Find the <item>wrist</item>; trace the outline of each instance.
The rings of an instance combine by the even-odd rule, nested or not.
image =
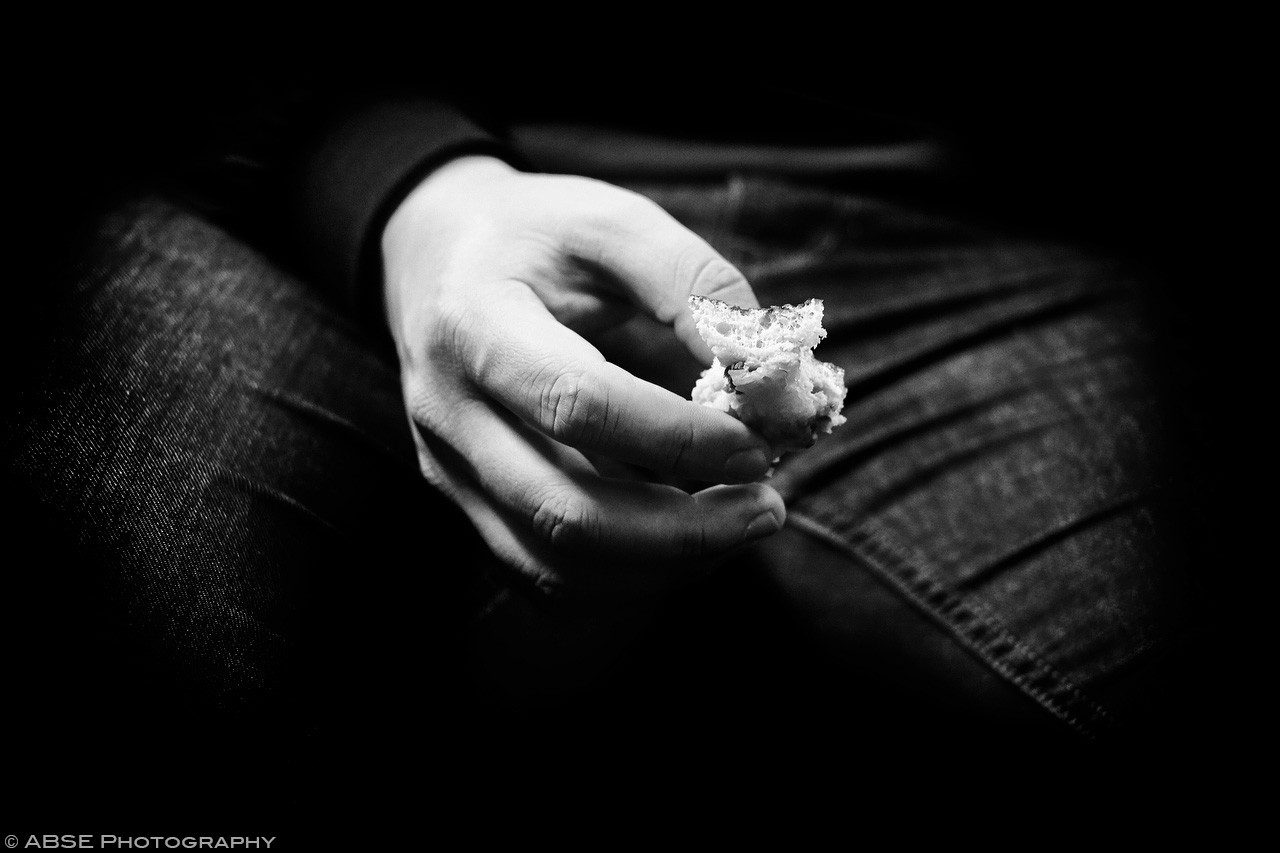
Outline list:
[[[466,212],[485,192],[485,187],[520,172],[503,160],[487,155],[465,155],[450,160],[433,170],[408,193],[388,218],[381,232],[383,307],[388,323],[397,316],[401,288],[414,285],[409,271],[422,268],[422,261],[428,257],[441,258],[451,243],[455,242],[467,217]]]
[[[461,205],[474,198],[477,191],[485,184],[514,174],[518,171],[501,159],[484,155],[465,155],[450,160],[433,170],[408,193],[389,217],[382,233],[382,243],[385,254],[389,243],[404,239],[435,223],[444,223],[453,220]]]

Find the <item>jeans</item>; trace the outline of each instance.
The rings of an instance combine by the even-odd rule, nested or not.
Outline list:
[[[235,772],[236,787],[208,784],[205,802],[295,802],[329,790],[370,791],[366,769],[413,756],[474,766],[540,741],[638,758],[671,743],[708,750],[859,752],[885,740],[939,743],[954,737],[1059,744],[1153,735],[1183,724],[1176,674],[1197,642],[1191,610],[1197,591],[1196,448],[1171,341],[1147,274],[1123,261],[907,203],[745,171],[720,179],[633,182],[742,269],[765,305],[824,298],[828,335],[816,354],[845,368],[848,424],[778,466],[772,481],[789,503],[785,529],[659,608],[611,620],[550,610],[508,580],[460,513],[421,480],[400,397],[395,354],[379,332],[359,325],[281,265],[183,207],[151,197],[114,210],[61,273],[6,432],[6,463],[21,506],[13,532],[39,546],[37,564],[11,576],[13,676],[24,688],[20,724],[67,754],[133,768],[148,797],[184,801],[168,780]],[[699,368],[661,328],[639,318],[601,339],[600,348],[626,367],[687,396]],[[114,786],[100,777],[56,783],[97,802]]]

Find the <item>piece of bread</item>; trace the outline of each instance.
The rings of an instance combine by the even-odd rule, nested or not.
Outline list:
[[[827,334],[822,326],[823,302],[813,298],[800,305],[784,305],[758,309],[740,308],[708,297],[690,296],[689,301],[697,330],[714,354],[713,364],[703,372],[692,392],[692,400],[733,414],[770,440],[776,457],[787,451],[811,447],[817,437],[846,421],[841,413],[846,393],[843,368],[816,360],[812,350]]]

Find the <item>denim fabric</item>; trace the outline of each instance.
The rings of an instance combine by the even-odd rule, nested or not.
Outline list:
[[[128,206],[107,219],[64,274],[45,316],[47,334],[29,358],[30,380],[6,426],[6,463],[27,509],[13,534],[38,556],[38,569],[10,574],[5,597],[25,607],[5,623],[25,701],[14,724],[36,734],[29,745],[37,764],[61,781],[66,769],[53,754],[98,770],[84,804],[110,798],[116,786],[133,806],[180,805],[218,792],[209,809],[250,801],[277,802],[317,763],[339,762],[340,750],[385,749],[403,738],[423,683],[457,683],[459,653],[444,651],[464,613],[458,552],[461,514],[425,487],[417,468],[391,360],[370,336],[303,284],[222,231],[170,205],[154,201]],[[328,736],[345,719],[366,719],[373,708],[380,723],[342,746]],[[190,774],[213,783],[198,788]]]
[[[1096,737],[1131,718],[1143,726],[1163,703],[1161,663],[1185,642],[1191,468],[1166,380],[1170,372],[1141,278],[1121,263],[915,207],[751,175],[727,180],[637,185],[741,267],[765,304],[824,298],[828,336],[817,355],[846,369],[847,425],[779,466],[772,480],[789,502],[788,528],[663,608],[623,627],[619,658],[595,660],[591,625],[566,627],[502,581],[463,518],[420,480],[389,348],[290,274],[211,224],[160,201],[132,204],[108,218],[65,279],[5,440],[14,486],[29,497],[30,535],[48,536],[55,573],[30,580],[21,642],[42,643],[30,627],[59,612],[65,623],[22,676],[66,699],[66,680],[48,676],[50,666],[99,688],[140,743],[152,733],[146,716],[173,715],[155,752],[203,725],[219,749],[265,751],[301,777],[340,754],[363,762],[372,748],[418,757],[530,738],[473,679],[474,671],[496,672],[554,648],[586,660],[582,687],[537,724],[607,742],[643,718],[651,738],[683,731],[687,712],[719,731],[817,728],[834,739],[855,720],[944,719]],[[637,320],[600,344],[627,366],[686,395],[699,368],[663,332]],[[28,706],[29,721],[56,728],[76,715],[51,699]]]
[[[1081,735],[1096,736],[1134,717],[1161,713],[1114,686],[1122,680],[1156,682],[1171,650],[1190,644],[1191,566],[1198,533],[1192,502],[1197,493],[1197,446],[1187,425],[1194,417],[1195,398],[1177,393],[1178,343],[1157,306],[1154,275],[1124,262],[1011,230],[972,225],[945,213],[738,174],[709,192],[639,186],[719,247],[743,270],[765,304],[824,298],[828,335],[816,353],[846,370],[848,424],[810,451],[784,459],[773,480],[789,503],[789,525],[830,549],[830,570],[767,542],[768,576],[823,642],[847,655],[893,630],[864,627],[876,615],[855,573],[869,573],[962,649]],[[937,646],[899,631],[900,648],[917,648],[910,671],[945,679]]]

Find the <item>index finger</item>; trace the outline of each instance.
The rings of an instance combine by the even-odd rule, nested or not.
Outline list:
[[[743,274],[707,242],[650,199],[635,193],[628,193],[626,206],[614,216],[594,218],[576,232],[576,254],[601,267],[626,285],[629,296],[657,320],[673,327],[679,340],[704,364],[711,364],[712,354],[697,332],[688,308],[688,296],[695,295],[706,296],[741,307],[757,308],[759,303],[752,287]]]
[[[596,452],[659,471],[706,482],[747,482],[763,476],[772,462],[767,442],[734,417],[693,402],[637,377],[606,361],[596,348],[558,322],[533,295],[517,301],[522,310],[511,311],[512,302],[477,299],[471,357],[463,360],[469,379],[495,400],[551,438],[580,450]]]

